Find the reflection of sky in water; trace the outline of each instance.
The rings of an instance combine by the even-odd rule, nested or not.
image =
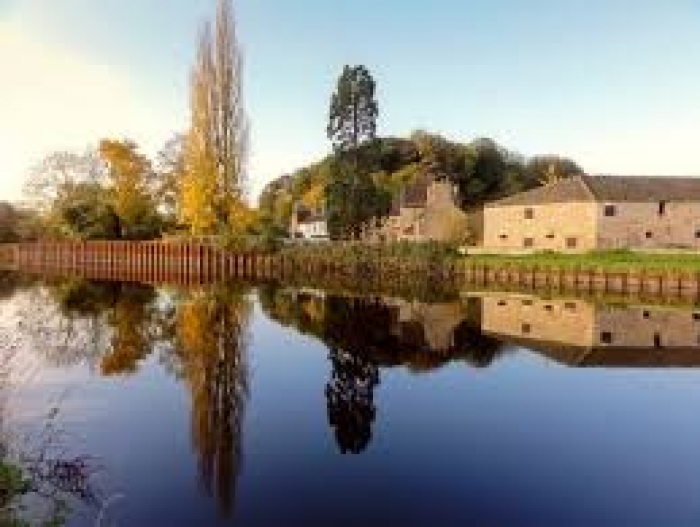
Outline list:
[[[501,523],[545,526],[558,521],[583,525],[607,523],[691,524],[700,519],[700,371],[693,369],[571,368],[516,346],[484,368],[476,368],[461,359],[421,373],[403,365],[379,368],[379,382],[372,394],[375,411],[369,445],[358,455],[340,453],[329,423],[325,387],[331,377],[330,351],[318,336],[302,334],[273,320],[256,302],[248,333],[248,382],[251,394],[245,403],[242,433],[242,459],[237,480],[233,518],[245,525],[324,524],[328,525]],[[115,518],[125,525],[214,525],[219,513],[216,500],[207,496],[193,440],[191,384],[175,376],[163,348],[140,361],[134,374],[102,378],[94,361],[63,367],[42,366],[35,378],[12,398],[21,422],[29,423],[46,408],[36,407],[65,392],[59,416],[61,426],[80,439],[80,448],[101,460],[106,469],[103,477],[111,492],[125,494],[112,505]]]

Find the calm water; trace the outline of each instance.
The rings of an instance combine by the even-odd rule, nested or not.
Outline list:
[[[145,285],[72,281],[14,284],[5,279],[0,306],[0,346],[10,360],[2,423],[21,452],[49,451],[57,459],[82,459],[82,478],[61,488],[71,504],[69,525],[189,525],[483,525],[700,524],[700,316],[685,308],[593,304],[580,300],[550,300],[514,294],[461,295],[430,303],[388,298],[354,298],[316,291],[267,286],[254,289],[234,285],[188,290],[157,290]]]

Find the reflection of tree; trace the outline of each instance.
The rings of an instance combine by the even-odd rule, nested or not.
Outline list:
[[[109,352],[102,358],[101,365],[102,374],[109,375],[120,373],[132,373],[136,371],[138,363],[149,354],[153,347],[152,307],[156,292],[150,287],[130,285],[124,284],[108,319],[112,330],[111,346]]]
[[[161,332],[162,317],[156,304],[157,295],[152,286],[78,280],[64,280],[16,297],[18,332],[22,340],[51,365],[61,366],[82,364],[99,365],[103,374],[134,373],[138,363],[151,351]]]
[[[329,423],[335,430],[336,440],[341,452],[361,453],[367,446],[371,438],[371,428],[376,412],[372,393],[379,382],[379,372],[377,366],[362,356],[352,354],[336,348],[332,348],[329,356],[332,366],[331,380],[327,383],[325,392],[327,401]]]
[[[191,390],[192,404],[191,426],[193,443],[197,452],[201,479],[207,492],[216,496],[222,515],[230,516],[235,495],[235,482],[241,461],[241,432],[245,401],[248,393],[247,344],[247,330],[250,314],[250,301],[243,293],[225,294],[220,291],[215,293],[199,292],[193,294],[179,304],[176,317],[176,351],[182,364],[181,370]]]

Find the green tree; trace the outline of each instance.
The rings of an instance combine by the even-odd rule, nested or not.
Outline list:
[[[361,65],[351,67],[346,65],[338,81],[336,89],[331,98],[327,135],[333,144],[336,155],[332,165],[332,178],[326,188],[326,202],[331,236],[335,238],[356,235],[363,221],[369,219],[379,207],[381,193],[377,192],[371,178],[366,157],[367,149],[362,149],[363,142],[373,144],[376,134],[378,112],[378,104],[375,97],[376,83],[367,68]]]
[[[363,142],[374,139],[376,135],[376,125],[378,114],[378,104],[375,98],[376,85],[372,76],[366,67],[361,65],[352,67],[346,65],[338,81],[336,90],[331,99],[329,118],[329,123],[327,129],[328,138],[332,141],[336,150],[343,152],[355,150]]]

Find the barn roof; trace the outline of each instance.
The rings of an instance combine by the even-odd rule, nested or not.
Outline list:
[[[670,201],[700,201],[700,177],[650,176],[619,176],[603,175],[593,176],[583,175],[564,179],[554,183],[516,194],[489,204],[488,206],[500,206],[533,205],[551,203],[580,202],[594,201],[603,202],[647,202]]]

